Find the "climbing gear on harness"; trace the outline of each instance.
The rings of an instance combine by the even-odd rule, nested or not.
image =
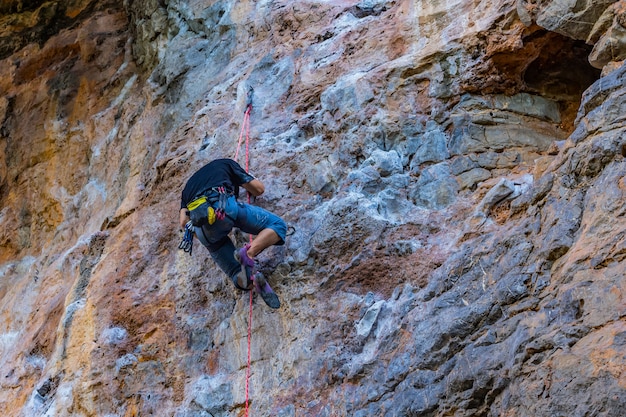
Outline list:
[[[194,226],[199,227],[206,225],[212,225],[218,220],[223,220],[227,217],[226,210],[228,199],[233,194],[223,186],[215,187],[207,191],[209,195],[202,195],[191,202],[187,206],[191,220]],[[217,203],[216,207],[213,206]]]
[[[202,196],[190,202],[187,206],[192,224],[197,227],[201,227],[207,224],[211,225],[215,222],[216,218],[215,211],[210,204],[210,201],[206,196]]]
[[[193,234],[194,234],[192,222],[188,221],[185,226],[184,233],[183,237],[179,245],[179,249],[181,249],[185,252],[188,252],[191,256],[193,247]]]
[[[227,201],[230,195],[226,191],[225,187],[221,186],[222,187],[216,187],[219,195],[218,200],[218,206],[215,213],[217,220],[224,220],[226,217],[226,209]]]

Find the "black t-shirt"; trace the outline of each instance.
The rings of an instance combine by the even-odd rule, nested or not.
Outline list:
[[[248,174],[238,163],[231,159],[218,159],[209,163],[201,168],[189,178],[182,192],[181,203],[181,208],[185,208],[187,204],[199,197],[204,193],[215,187],[224,187],[238,197],[239,193],[239,186],[247,183],[255,179],[252,175]]]

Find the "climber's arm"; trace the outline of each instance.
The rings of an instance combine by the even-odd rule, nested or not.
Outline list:
[[[184,229],[186,224],[190,219],[188,213],[189,213],[187,208],[181,208],[179,214],[179,224],[182,230],[183,229]]]
[[[254,179],[249,182],[244,184],[242,184],[242,187],[247,190],[249,194],[256,197],[259,196],[264,193],[265,189],[265,188],[262,182],[257,179]]]

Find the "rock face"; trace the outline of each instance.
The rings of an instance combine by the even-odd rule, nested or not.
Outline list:
[[[284,303],[276,312],[254,299],[250,346],[249,414],[265,416],[623,416],[626,409],[626,206],[626,78],[626,1],[322,1],[52,1],[0,3],[0,306],[0,413],[9,416],[233,416],[246,414],[249,297],[235,290],[197,240],[192,257],[178,249],[177,215],[181,188],[192,172],[213,158],[238,156],[242,165],[247,152],[236,148],[248,96],[253,91],[249,153],[250,171],[266,183],[267,192],[255,202],[283,216],[294,230],[284,246],[271,248],[259,256],[260,265]]]

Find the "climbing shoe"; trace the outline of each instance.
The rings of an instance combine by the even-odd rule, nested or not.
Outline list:
[[[252,289],[253,287],[253,281],[249,279],[248,278],[245,272],[241,271],[237,273],[236,282],[236,287],[241,290],[247,291]]]
[[[241,271],[237,277],[238,284],[241,288],[248,289],[251,285],[254,273],[254,267],[255,265],[254,260],[247,255],[247,251],[250,246],[251,245],[247,244],[245,246],[239,249],[235,250],[234,255],[235,259],[241,264]]]
[[[264,301],[270,308],[277,309],[280,307],[280,303],[279,299],[277,295],[272,289],[262,273],[260,272],[256,272],[253,279],[254,283],[255,291],[260,294]]]

